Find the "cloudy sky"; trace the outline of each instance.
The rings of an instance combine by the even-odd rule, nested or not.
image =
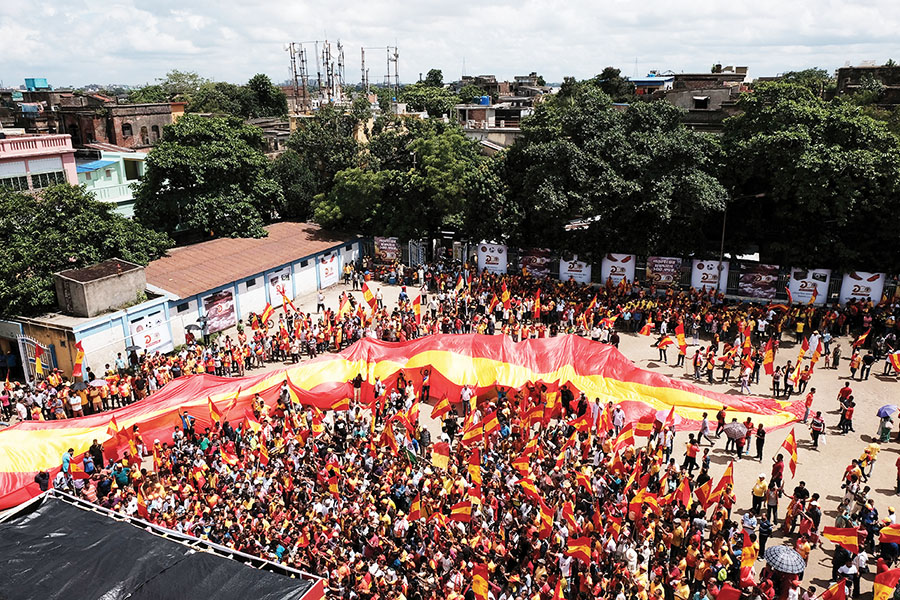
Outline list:
[[[105,83],[141,84],[162,76],[170,69],[193,70],[210,79],[243,82],[259,71],[281,82],[289,77],[288,55],[283,49],[283,42],[341,38],[345,49],[347,82],[360,80],[360,47],[399,46],[401,82],[413,81],[430,68],[442,68],[446,81],[459,78],[464,66],[467,74],[492,73],[503,79],[537,70],[549,81],[559,81],[565,76],[588,77],[613,64],[629,77],[655,69],[679,72],[708,71],[712,63],[748,65],[751,76],[774,75],[784,71],[816,66],[832,70],[848,62],[900,60],[897,32],[900,21],[895,3],[887,0],[848,1],[816,0],[567,0],[483,0],[479,2],[402,2],[382,0],[258,2],[251,0],[114,0],[106,2],[1,0],[0,5],[0,79],[5,86],[18,87],[25,77],[47,77],[53,86]],[[382,80],[386,68],[383,50],[371,50],[370,81]]]

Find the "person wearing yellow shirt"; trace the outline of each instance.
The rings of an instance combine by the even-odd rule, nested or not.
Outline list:
[[[760,473],[757,481],[752,489],[752,511],[758,516],[763,506],[766,496],[768,485],[766,481],[766,477],[764,473]]]

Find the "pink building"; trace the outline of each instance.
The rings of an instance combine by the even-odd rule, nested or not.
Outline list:
[[[17,191],[36,191],[58,183],[67,183],[78,186],[76,166],[70,134],[57,135],[17,136],[0,139],[0,186],[7,187]]]

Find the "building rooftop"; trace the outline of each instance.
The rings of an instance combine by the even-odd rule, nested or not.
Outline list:
[[[146,268],[147,283],[181,298],[187,298],[326,250],[357,236],[323,231],[315,223],[283,222],[267,226],[268,238],[222,238],[170,250],[168,255],[150,263]]]
[[[79,269],[72,269],[59,272],[57,275],[83,283],[99,280],[110,276],[124,273],[141,268],[141,266],[130,262],[119,259],[110,259],[91,266]]]
[[[116,164],[119,161],[113,160],[95,160],[93,161],[83,162],[76,164],[76,171],[79,173],[92,172],[108,166]]]

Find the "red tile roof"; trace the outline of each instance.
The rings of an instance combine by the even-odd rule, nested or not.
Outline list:
[[[146,268],[147,283],[169,292],[181,298],[187,298],[307,257],[356,239],[355,236],[321,231],[319,226],[313,223],[282,222],[267,226],[268,238],[222,238],[170,250],[168,255],[150,263]]]

